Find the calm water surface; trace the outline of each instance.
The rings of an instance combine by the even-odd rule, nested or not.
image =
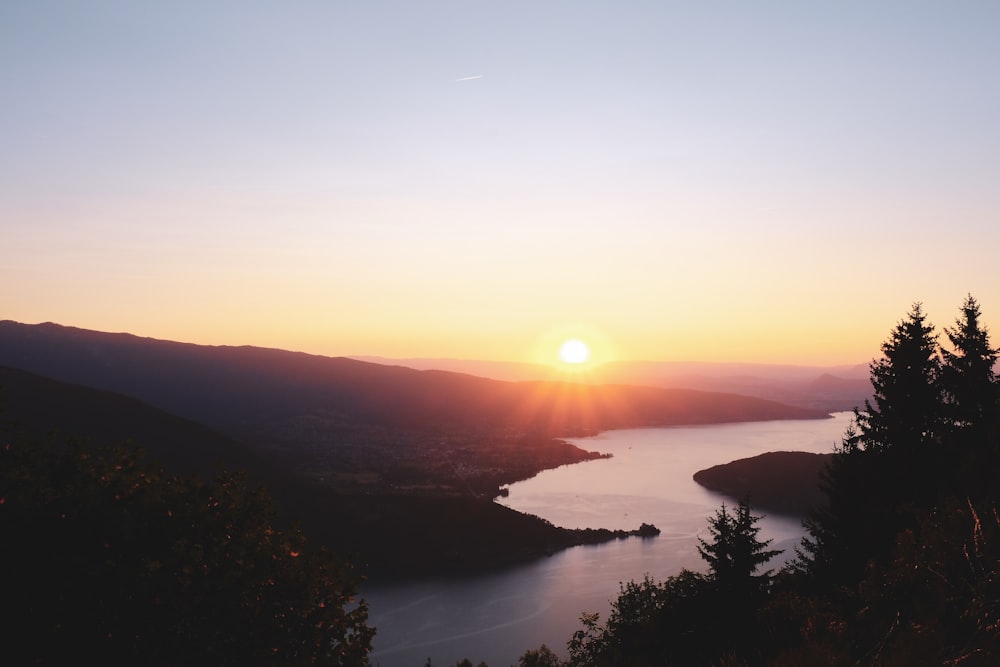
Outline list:
[[[429,656],[436,667],[450,667],[466,656],[477,664],[484,660],[492,667],[508,667],[526,650],[544,643],[565,657],[565,643],[579,626],[581,612],[599,612],[605,619],[621,582],[641,578],[647,573],[660,581],[684,568],[704,569],[696,550],[698,537],[706,535],[707,520],[726,498],[700,488],[691,478],[700,469],[769,451],[831,452],[841,439],[850,420],[850,413],[839,413],[826,420],[782,421],[610,431],[594,437],[570,440],[585,449],[613,453],[613,458],[557,468],[511,486],[504,505],[539,516],[563,527],[637,528],[641,522],[652,523],[662,530],[660,537],[647,540],[633,538],[596,546],[576,547],[522,567],[465,579],[429,580],[389,587],[367,586],[361,592],[370,605],[370,624],[377,628],[373,664],[383,667],[422,667]],[[769,538],[790,557],[803,534],[799,521],[771,515],[762,521],[762,537]]]

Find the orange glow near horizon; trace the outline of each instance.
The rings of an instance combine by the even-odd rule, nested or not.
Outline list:
[[[126,312],[107,317],[57,318],[36,313],[33,318],[9,314],[7,318],[32,325],[49,320],[65,326],[204,345],[267,347],[327,356],[380,356],[388,359],[433,358],[534,364],[551,368],[568,379],[590,381],[601,366],[616,361],[787,364],[825,366],[866,363],[878,356],[881,343],[905,312],[905,306],[897,314],[846,323],[853,328],[822,327],[820,321],[812,328],[779,322],[733,331],[714,321],[672,331],[637,334],[634,326],[613,331],[577,323],[555,325],[535,337],[513,330],[475,331],[466,323],[458,323],[449,331],[440,324],[429,332],[422,321],[412,321],[408,327],[389,321],[363,323],[323,319],[309,323],[279,318],[267,318],[265,310],[252,319],[234,318],[226,322],[211,319],[144,317],[147,312]],[[560,346],[573,339],[585,342],[591,355],[584,363],[569,363],[560,357]],[[934,324],[950,326],[945,309],[937,308]]]
[[[228,299],[209,285],[199,291],[192,288],[182,303],[159,293],[156,298],[141,298],[140,290],[117,292],[130,297],[124,301],[92,302],[82,299],[64,301],[60,307],[11,292],[19,299],[0,316],[28,324],[50,321],[67,326],[205,345],[270,347],[327,356],[381,356],[389,359],[436,358],[536,364],[575,380],[594,381],[595,371],[609,362],[623,361],[781,364],[819,366],[865,364],[879,356],[881,343],[910,307],[908,300],[880,298],[828,314],[822,295],[792,304],[783,301],[652,307],[625,294],[613,304],[595,303],[584,315],[552,313],[547,297],[540,306],[529,292],[507,309],[457,310],[427,301],[397,309],[387,299],[352,296],[348,303],[287,288],[288,299],[259,289],[254,297],[234,291]],[[965,292],[932,294],[922,302],[938,331],[952,323]],[[587,363],[569,364],[559,358],[559,347],[569,339],[584,341],[591,354]],[[993,302],[982,298],[985,325],[995,331]],[[90,280],[85,274],[77,281],[86,289]]]
[[[941,2],[910,12],[871,12],[859,3],[826,3],[822,11],[790,12],[737,3],[722,21],[709,3],[645,3],[634,11],[610,13],[599,3],[577,3],[570,13],[559,3],[430,3],[419,10],[386,12],[373,3],[305,3],[293,13],[277,3],[259,3],[249,20],[243,6],[201,2],[196,21],[172,4],[109,0],[102,11],[74,11],[71,36],[45,3],[23,2],[4,24],[5,128],[0,184],[0,318],[206,345],[267,347],[327,356],[498,362],[536,366],[530,371],[589,382],[610,362],[676,362],[827,366],[866,364],[916,300],[939,331],[952,324],[967,293],[981,302],[985,327],[1000,332],[996,166],[1000,140],[992,86],[1000,41],[992,38],[1000,3],[958,13]],[[560,361],[559,346],[574,337],[591,349],[586,363]],[[913,63],[949,63],[913,74]]]

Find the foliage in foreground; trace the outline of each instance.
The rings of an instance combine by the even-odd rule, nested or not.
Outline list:
[[[181,665],[186,664],[239,665],[366,665],[374,630],[367,626],[367,605],[354,599],[358,579],[349,566],[323,550],[309,550],[300,531],[273,528],[273,511],[264,490],[249,488],[241,477],[224,475],[214,484],[172,476],[145,463],[137,450],[126,447],[91,452],[73,443],[67,446],[29,442],[9,433],[0,439],[0,526],[5,544],[0,553],[0,571],[8,620],[4,627],[5,652],[22,656],[26,664],[72,664],[81,656],[99,656],[105,664]]]
[[[647,575],[643,581],[624,583],[605,625],[599,625],[598,614],[584,614],[581,618],[583,626],[568,643],[570,665],[582,667],[709,664],[725,655],[755,655],[760,629],[756,621],[756,611],[767,599],[771,578],[769,570],[758,574],[759,569],[780,552],[768,549],[770,542],[758,539],[760,517],[752,514],[748,504],[742,501],[731,513],[724,504],[708,522],[712,541],[700,540],[699,553],[709,566],[706,574],[685,570],[663,582],[657,582]]]
[[[653,665],[689,665],[710,664],[720,656],[754,653],[760,630],[755,618],[756,610],[766,601],[771,579],[770,572],[757,573],[760,567],[780,552],[768,549],[770,541],[758,539],[760,517],[752,514],[748,503],[742,502],[731,512],[724,504],[709,521],[710,541],[702,540],[699,550],[708,567],[706,575],[685,569],[663,582],[657,582],[648,575],[640,582],[631,581],[623,584],[606,622],[602,625],[597,613],[584,613],[581,618],[583,626],[568,643],[569,661],[565,662],[546,646],[523,653],[517,667],[647,667]],[[473,667],[467,659],[455,667]]]

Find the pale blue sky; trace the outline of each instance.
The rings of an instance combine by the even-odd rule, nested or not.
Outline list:
[[[0,270],[0,318],[70,324],[200,342],[273,345],[325,353],[530,359],[554,331],[600,338],[609,357],[770,361],[866,361],[913,300],[923,300],[933,322],[950,325],[966,292],[981,299],[988,322],[1000,322],[1000,272],[994,266],[1000,239],[1000,38],[1000,4],[993,2],[123,2],[41,2],[5,2],[0,9],[0,235],[6,257]]]

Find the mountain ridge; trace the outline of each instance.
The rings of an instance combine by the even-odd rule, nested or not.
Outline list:
[[[502,486],[545,469],[600,457],[556,437],[587,434],[610,428],[760,419],[825,418],[828,414],[750,397],[692,390],[537,381],[505,382],[439,370],[418,370],[249,346],[205,346],[47,324],[31,325],[0,321],[0,364],[55,382],[74,383],[69,395],[93,388],[122,395],[90,421],[115,420],[136,409],[132,400],[206,427],[242,450],[230,458],[230,468],[256,459],[277,489],[278,500],[322,542],[382,573],[412,576],[420,573],[469,571],[532,559],[575,544],[598,542],[618,537],[605,530],[568,531],[491,502]],[[412,542],[431,539],[441,548],[414,557]],[[47,408],[35,410],[44,426]]]
[[[420,429],[429,419],[459,423],[516,424],[552,435],[552,430],[565,431],[560,435],[577,435],[614,427],[683,423],[679,412],[652,403],[670,398],[684,401],[686,411],[697,403],[703,411],[687,415],[695,424],[717,418],[697,399],[703,390],[671,389],[612,384],[594,386],[577,383],[536,381],[508,382],[439,370],[420,370],[369,363],[344,357],[330,357],[251,346],[206,346],[92,331],[52,324],[28,325],[0,321],[0,363],[64,381],[125,393],[177,414],[231,430],[247,420],[249,400],[257,417],[299,411],[304,405],[343,408],[356,418]],[[822,418],[820,411],[794,408],[719,391],[730,401],[721,419]],[[595,415],[590,417],[573,408],[586,400]],[[731,408],[737,403],[746,413]]]
[[[615,361],[589,366],[582,371],[566,370],[540,364],[445,358],[399,358],[351,355],[350,358],[423,370],[433,368],[510,381],[541,380],[559,381],[568,379],[589,384],[621,384],[667,388],[681,388],[739,394],[830,412],[850,410],[861,405],[872,393],[869,370],[866,363],[834,365],[830,366],[759,363],[674,361]]]
[[[15,441],[46,443],[51,447],[79,446],[90,452],[109,447],[139,447],[149,465],[183,477],[194,474],[210,481],[223,472],[247,473],[249,483],[266,487],[275,505],[281,525],[298,525],[304,529],[312,542],[347,556],[366,573],[379,579],[474,572],[531,560],[574,545],[599,543],[628,536],[624,531],[560,528],[532,515],[523,514],[481,497],[348,494],[268,464],[246,447],[198,423],[159,410],[127,396],[80,385],[60,382],[24,371],[0,366],[0,443]],[[438,549],[413,549],[413,544],[434,543]]]
[[[53,379],[120,393],[169,413],[199,422],[252,448],[258,456],[308,477],[365,492],[498,493],[501,486],[536,474],[539,470],[598,457],[557,438],[591,435],[608,429],[780,419],[827,418],[829,413],[736,394],[687,389],[623,385],[592,385],[562,381],[508,382],[439,370],[423,370],[251,346],[205,346],[52,325],[30,325],[0,321],[0,364]]]

